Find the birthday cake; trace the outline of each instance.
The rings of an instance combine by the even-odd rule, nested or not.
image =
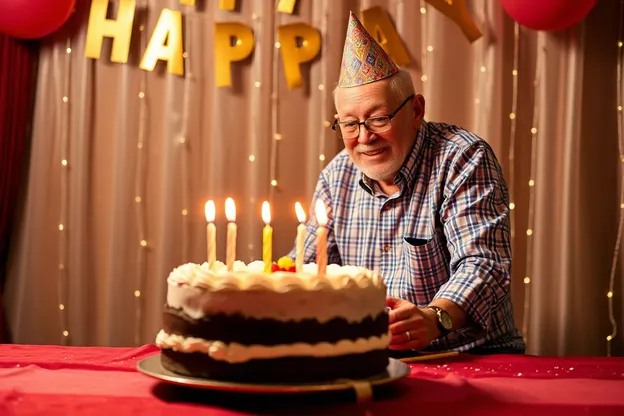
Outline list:
[[[266,273],[262,260],[248,264],[237,261],[229,272],[222,262],[216,262],[211,269],[207,264],[185,264],[173,270],[167,279],[168,288],[162,328],[156,338],[156,345],[161,348],[161,361],[164,368],[178,374],[226,381],[247,382],[311,382],[347,378],[352,379],[369,377],[383,372],[388,364],[387,347],[389,343],[388,316],[385,309],[386,287],[380,275],[366,269],[352,266],[328,265],[323,276],[318,276],[316,264],[305,264],[301,272],[296,272],[291,260],[283,258]]]

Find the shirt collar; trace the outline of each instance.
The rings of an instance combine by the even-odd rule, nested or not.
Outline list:
[[[413,145],[404,162],[394,179],[394,183],[398,185],[400,194],[406,189],[407,189],[410,183],[412,183],[416,176],[424,142],[429,132],[429,127],[426,121],[423,120]],[[379,186],[375,186],[374,181],[361,172],[361,177],[359,183],[365,191],[372,195],[376,194],[376,190]]]

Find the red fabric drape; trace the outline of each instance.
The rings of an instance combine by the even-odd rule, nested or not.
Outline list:
[[[8,341],[8,330],[3,312],[2,297],[6,273],[6,263],[8,255],[10,234],[14,220],[16,208],[25,176],[26,152],[29,137],[36,80],[36,69],[38,57],[38,43],[24,41],[0,35],[0,343]]]

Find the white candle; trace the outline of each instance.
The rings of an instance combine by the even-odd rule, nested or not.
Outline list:
[[[262,254],[263,252],[264,272],[267,273],[271,273],[272,259],[272,239],[273,231],[270,225],[271,217],[269,202],[265,201],[262,206],[262,218],[265,225],[263,232],[263,247]]]
[[[212,269],[216,261],[216,228],[214,223],[215,219],[216,213],[215,205],[213,200],[208,200],[205,205],[205,213],[206,221],[208,222],[207,227],[207,258],[210,270]]]
[[[296,214],[299,222],[300,223],[297,228],[296,247],[296,272],[302,272],[303,268],[303,261],[304,245],[306,229],[305,223],[306,219],[306,214],[302,206],[299,202],[296,202],[295,207]]]
[[[235,204],[232,198],[226,198],[225,209],[226,217],[229,222],[227,226],[227,235],[226,258],[226,265],[228,271],[232,271],[235,259],[236,253],[236,246],[237,226],[235,222],[236,220],[236,209]]]
[[[324,277],[326,273],[327,261],[327,229],[326,227],[328,220],[326,209],[324,203],[318,198],[315,205],[315,213],[318,224],[316,235],[316,254],[318,269],[318,277]]]

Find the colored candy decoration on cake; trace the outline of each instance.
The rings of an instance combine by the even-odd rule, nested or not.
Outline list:
[[[271,271],[274,272],[278,271],[289,272],[293,272],[293,274],[296,270],[295,262],[289,257],[285,256],[280,258],[277,262],[276,264],[275,261],[272,265]]]

